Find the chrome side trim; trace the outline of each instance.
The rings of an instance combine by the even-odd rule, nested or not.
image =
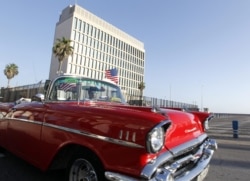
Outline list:
[[[105,176],[108,180],[113,181],[138,181],[138,179],[133,178],[126,175],[123,175],[119,173],[111,172],[107,171],[106,173],[105,171]]]
[[[43,123],[44,122],[32,120],[25,119],[13,118],[8,118],[8,120],[12,120],[24,122],[35,124],[42,125]]]
[[[115,144],[121,145],[129,147],[140,148],[144,148],[144,146],[131,142],[117,139],[112,138],[99,135],[88,132],[83,131],[75,129],[65,127],[51,124],[49,123],[44,123],[44,126],[51,127],[53,128],[62,130],[76,134],[82,135],[85,136],[92,138],[97,139],[108,142]]]
[[[136,142],[136,132],[134,132],[126,131],[126,132],[122,130],[120,130],[119,135],[120,136],[118,136],[120,140],[125,139],[123,140],[129,141],[130,139],[129,138],[131,137],[131,141],[134,142]]]
[[[72,133],[77,134],[84,136],[86,136],[92,138],[97,139],[108,142],[115,144],[121,145],[129,147],[140,148],[144,148],[144,146],[132,142],[116,139],[99,135],[75,129],[69,128],[63,126],[53,125],[55,124],[46,123],[39,121],[24,119],[12,118],[8,118],[11,120],[19,121],[28,123],[42,125],[44,126],[53,128],[61,130]]]

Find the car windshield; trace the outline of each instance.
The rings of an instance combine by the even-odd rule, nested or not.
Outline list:
[[[48,95],[49,100],[58,101],[72,101],[91,100],[98,101],[119,102],[124,102],[124,100],[119,87],[111,83],[99,80],[85,78],[73,77],[61,77],[57,79],[56,79],[54,83],[49,96]]]

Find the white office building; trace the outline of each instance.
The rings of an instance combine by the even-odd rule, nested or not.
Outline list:
[[[138,88],[138,84],[144,81],[145,53],[144,44],[140,41],[93,14],[85,9],[77,5],[70,5],[63,10],[60,16],[59,21],[56,25],[54,43],[55,43],[58,38],[60,39],[64,37],[72,40],[72,46],[74,47],[74,51],[73,55],[68,57],[68,59],[63,62],[62,69],[63,73],[67,74],[80,75],[97,79],[105,79],[105,70],[113,69],[114,68],[118,70],[119,81],[118,84],[126,94],[128,97],[133,95],[137,96],[141,93]],[[57,72],[59,64],[57,58],[52,53],[49,78],[52,79],[58,76]]]

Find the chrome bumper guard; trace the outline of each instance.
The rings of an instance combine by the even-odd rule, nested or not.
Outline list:
[[[213,139],[208,139],[206,133],[196,139],[177,147],[169,152],[164,153],[157,158],[146,165],[142,171],[140,178],[134,178],[122,174],[106,171],[105,175],[108,180],[115,181],[180,181],[203,180],[207,173],[208,172],[209,164],[215,150],[217,150],[217,142]],[[198,146],[197,150],[194,154],[190,154],[183,157],[170,163],[170,161],[179,156],[183,154]],[[190,162],[194,163],[192,167],[184,167]]]

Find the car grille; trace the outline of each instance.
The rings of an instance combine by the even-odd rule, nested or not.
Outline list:
[[[191,180],[195,177],[208,165],[213,153],[217,148],[217,145],[215,141],[208,138],[205,133],[198,137],[181,145],[174,148],[169,151],[162,154],[157,158],[146,166],[142,172],[141,176],[146,180],[154,181],[155,180],[159,180],[165,177],[170,175],[176,180]]]

